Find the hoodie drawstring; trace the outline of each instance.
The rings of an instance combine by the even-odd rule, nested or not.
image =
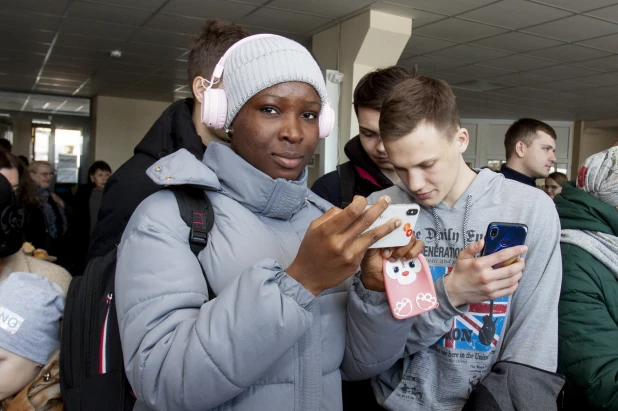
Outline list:
[[[466,201],[466,202],[462,232],[464,244],[464,248],[467,248],[468,242],[466,235],[472,201],[472,195],[468,195]],[[431,208],[437,235],[436,233],[435,241],[436,247],[439,243],[439,236],[442,231],[442,227],[435,207],[433,205]]]

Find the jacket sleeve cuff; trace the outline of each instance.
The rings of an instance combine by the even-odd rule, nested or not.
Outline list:
[[[356,293],[359,297],[362,302],[374,306],[379,306],[383,304],[387,303],[387,297],[385,292],[378,292],[366,289],[360,277],[360,272],[352,277],[352,282],[351,287]]]
[[[444,282],[444,277],[440,277],[434,284],[436,292],[437,299],[439,303],[439,307],[433,310],[433,314],[445,320],[447,320],[458,315],[462,315],[469,310],[469,304],[465,304],[458,307],[455,307],[451,302],[445,287]]]
[[[264,265],[262,268],[267,268],[276,272],[274,279],[274,281],[279,287],[282,294],[294,300],[301,307],[305,309],[317,298],[306,289],[297,281],[286,273],[281,265],[277,262],[271,260],[272,262],[269,267]]]

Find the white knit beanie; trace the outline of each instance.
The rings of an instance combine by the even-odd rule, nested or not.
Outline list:
[[[46,364],[51,356],[60,347],[60,322],[64,309],[64,294],[62,290],[57,284],[50,282],[47,278],[37,274],[18,272],[14,272],[8,276],[6,280],[0,283],[0,347],[17,355],[28,359],[40,365]]]
[[[252,97],[261,91],[280,83],[289,82],[304,82],[314,87],[320,97],[322,108],[327,101],[327,95],[325,81],[321,70],[317,63],[306,48],[294,41],[284,37],[273,35],[249,40],[231,50],[224,64],[222,87],[225,91],[227,98],[227,115],[225,127],[228,128],[244,104]]]
[[[598,199],[614,207],[618,206],[618,147],[612,147],[612,148],[593,155],[588,158],[580,168],[578,173],[577,186]]]

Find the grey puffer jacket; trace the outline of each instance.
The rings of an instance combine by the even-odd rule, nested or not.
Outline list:
[[[138,401],[134,409],[177,410],[341,410],[341,367],[345,349],[347,282],[315,297],[283,271],[295,257],[309,224],[331,206],[306,188],[306,171],[294,182],[281,179],[274,180],[257,170],[224,145],[211,144],[201,162],[183,149],[158,161],[146,173],[160,185],[189,184],[204,187],[214,209],[215,219],[207,247],[199,254],[199,260],[217,297],[210,302],[203,272],[188,245],[188,228],[181,218],[173,193],[164,190],[150,196],[136,209],[124,233],[118,252],[116,283],[117,310],[127,375]]]

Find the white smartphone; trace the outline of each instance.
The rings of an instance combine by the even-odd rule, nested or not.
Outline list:
[[[370,248],[383,248],[400,247],[408,244],[414,233],[414,228],[420,212],[420,206],[416,204],[391,204],[364,233],[384,224],[396,217],[402,221],[401,226],[372,245]],[[366,212],[371,206],[367,206],[364,211]]]

